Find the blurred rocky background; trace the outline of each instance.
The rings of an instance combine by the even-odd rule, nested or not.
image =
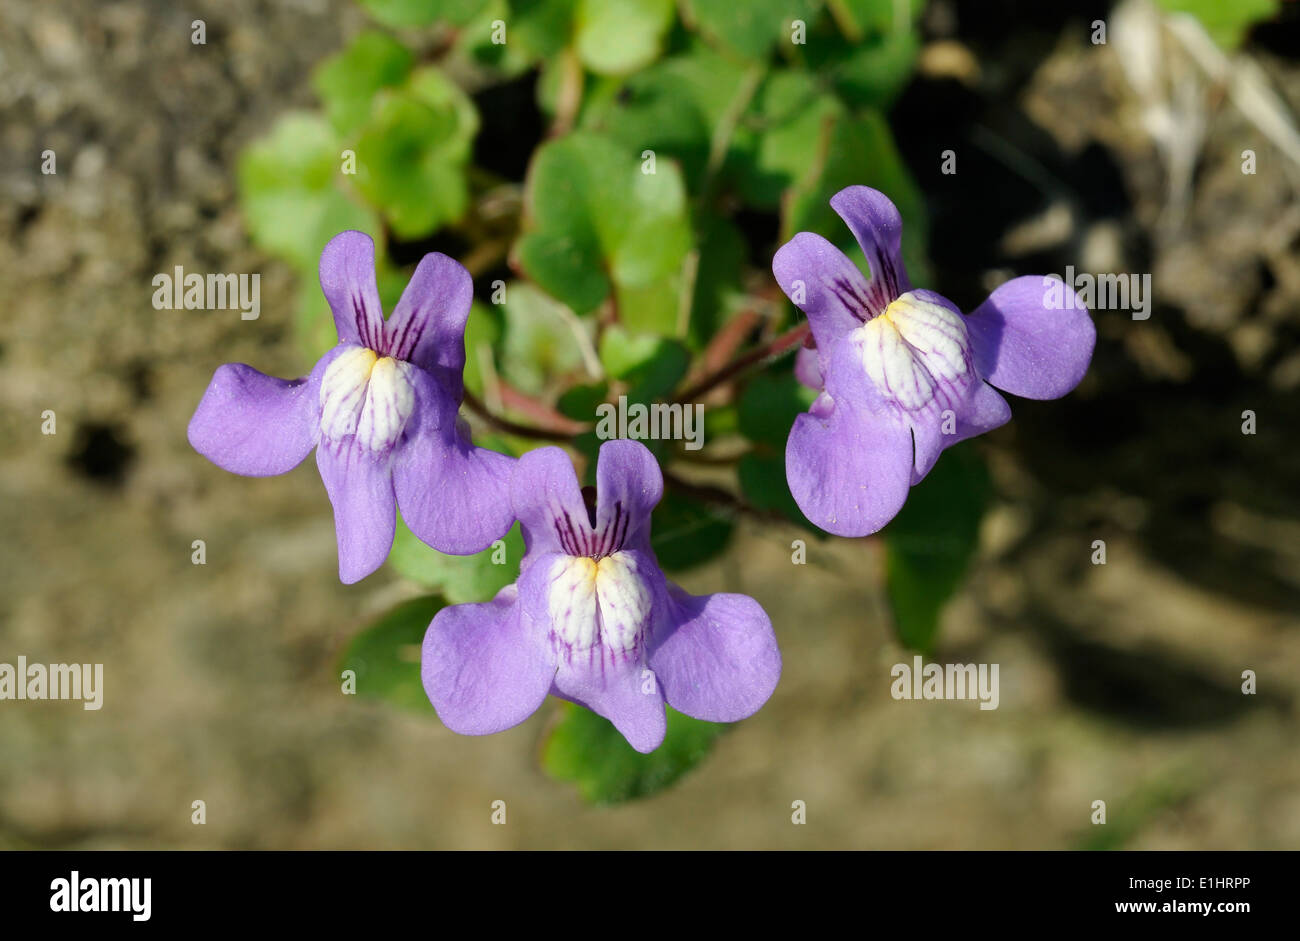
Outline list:
[[[296,292],[288,269],[251,249],[235,200],[237,153],[287,108],[310,105],[309,70],[364,25],[365,16],[341,0],[56,1],[0,4],[0,662],[103,662],[105,706],[0,701],[0,848],[1300,848],[1300,447],[1300,206],[1295,114],[1300,113],[1298,5],[1253,28],[1239,57],[1225,56],[1143,4],[932,2],[918,72],[889,117],[929,207],[934,286],[970,309],[1005,269],[1151,272],[1155,294],[1149,320],[1098,310],[1099,351],[1083,387],[1061,403],[1015,402],[1014,422],[984,440],[997,493],[966,588],[945,613],[939,661],[1000,663],[1001,707],[890,699],[889,666],[908,657],[891,639],[871,540],[811,543],[808,566],[792,579],[788,546],[799,530],[746,524],[728,557],[681,580],[689,589],[747,591],[771,613],[786,659],[784,679],[767,708],[726,735],[703,766],[657,797],[612,808],[590,807],[537,769],[534,750],[548,710],[516,730],[486,739],[458,738],[435,720],[339,693],[338,654],[360,625],[413,590],[386,570],[350,589],[337,583],[331,510],[311,462],[282,479],[248,480],[224,474],[189,450],[184,427],[216,364],[244,360],[273,375],[299,375],[305,365],[291,335]],[[151,277],[178,264],[195,271],[262,272],[262,315],[153,309]],[[1093,800],[1107,801],[1107,826],[1090,825]],[[490,824],[492,801],[507,801],[508,825]],[[207,45],[189,41],[194,18],[207,21]],[[206,541],[207,565],[191,565],[192,540]],[[957,152],[958,173],[942,175],[940,152]],[[1241,694],[1242,671],[1258,674],[1258,695]],[[792,801],[806,801],[807,825],[791,825]],[[206,801],[207,824],[191,824],[192,801]],[[1109,23],[1107,44],[1091,42],[1096,18]],[[42,151],[56,152],[57,174],[41,174]],[[41,435],[44,410],[57,413],[57,434]],[[1256,413],[1257,434],[1242,435],[1242,411]],[[1091,564],[1096,539],[1107,542],[1107,564]],[[1255,152],[1257,173],[1242,173],[1243,150]]]

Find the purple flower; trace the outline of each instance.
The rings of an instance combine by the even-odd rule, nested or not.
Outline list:
[[[363,233],[348,230],[332,239],[322,252],[319,271],[322,288],[332,310],[339,340],[305,378],[289,381],[269,377],[241,363],[218,367],[189,425],[188,439],[196,450],[223,469],[247,476],[271,476],[292,470],[315,446],[320,474],[334,509],[341,581],[352,584],[377,569],[387,557],[395,534],[395,505],[400,505],[404,521],[420,539],[442,552],[462,555],[481,551],[506,532],[513,523],[507,497],[511,458],[473,446],[458,410],[463,394],[464,330],[472,299],[472,278],[460,264],[439,253],[425,255],[389,319],[385,321],[376,286],[373,240]]]
[[[650,547],[650,513],[663,494],[662,476],[656,461],[642,443],[615,439],[601,445],[595,492],[580,489],[571,463],[563,450],[551,446],[526,453],[517,463],[511,481],[511,501],[522,526],[526,548],[518,580],[489,603],[446,607],[433,619],[423,643],[422,673],[425,690],[443,722],[459,734],[489,734],[514,726],[535,712],[549,693],[584,706],[609,719],[638,752],[654,751],[665,737],[665,701],[679,712],[704,720],[729,723],[754,714],[773,693],[782,662],[769,619],[754,599],[738,594],[689,595],[666,580]]]
[[[1095,343],[1095,329],[1088,311],[1063,283],[1036,276],[1017,277],[997,289],[969,316],[935,292],[913,289],[900,256],[901,216],[889,199],[875,189],[854,185],[835,194],[830,203],[857,237],[872,271],[870,280],[832,244],[816,234],[801,232],[775,254],[772,271],[784,291],[808,316],[816,350],[802,351],[795,367],[799,379],[823,392],[790,430],[786,457],[787,477],[794,499],[811,522],[834,535],[861,536],[878,531],[898,513],[910,489],[930,471],[943,448],[1006,423],[1011,409],[996,388],[1030,399],[1055,399],[1075,388],[1087,370]]]

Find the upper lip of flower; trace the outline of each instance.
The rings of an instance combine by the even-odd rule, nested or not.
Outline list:
[[[573,556],[585,556],[597,561],[622,549],[631,524],[631,515],[624,510],[622,501],[613,501],[613,518],[600,527],[593,526],[586,520],[579,520],[576,524],[567,508],[562,509],[552,521],[560,545],[567,554]]]
[[[865,323],[885,313],[889,304],[898,296],[893,289],[887,289],[887,296],[883,297],[884,305],[880,306],[881,297],[869,297],[846,278],[840,277],[827,281],[827,288],[861,321]]]

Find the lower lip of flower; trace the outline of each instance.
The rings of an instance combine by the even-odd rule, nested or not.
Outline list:
[[[415,397],[410,364],[387,356],[380,356],[369,348],[359,347],[342,352],[327,368],[321,382],[320,393],[322,435],[333,442],[354,434],[359,445],[374,453],[390,450],[396,442],[414,408]]]
[[[909,411],[921,410],[962,378],[972,369],[969,338],[960,314],[945,306],[908,292],[893,300],[884,312],[855,329],[852,338],[860,351],[865,371],[882,394]]]
[[[598,560],[585,556],[562,556],[553,563],[548,598],[552,641],[570,656],[581,653],[594,654],[598,650],[613,658],[630,658],[640,646],[649,620],[652,596],[646,581],[639,571],[637,558],[629,552],[617,551]]]

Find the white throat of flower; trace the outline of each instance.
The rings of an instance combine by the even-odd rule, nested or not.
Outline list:
[[[358,347],[343,352],[327,367],[320,386],[321,434],[330,441],[340,441],[349,435],[355,435],[358,444],[371,452],[380,453],[392,449],[414,409],[415,397],[411,364],[387,356],[381,357],[370,348]]]
[[[917,296],[916,292],[907,292],[890,303],[885,311],[855,330],[853,339],[859,346],[865,371],[883,395],[910,412],[923,409],[938,397],[943,400],[953,399],[955,388],[964,383],[972,367],[969,337],[961,315],[945,306]]]
[[[563,555],[552,563],[548,596],[552,642],[572,660],[582,654],[591,659],[628,660],[641,648],[650,620],[653,593],[640,573],[636,555],[625,551],[617,551],[598,560],[585,556]]]

